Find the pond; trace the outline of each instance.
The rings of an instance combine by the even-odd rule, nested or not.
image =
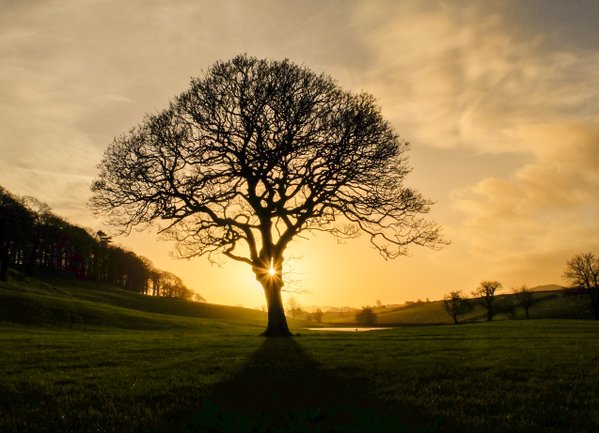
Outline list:
[[[381,330],[393,329],[389,327],[320,327],[318,328],[306,328],[307,330],[314,331],[328,331],[349,332],[361,332]]]

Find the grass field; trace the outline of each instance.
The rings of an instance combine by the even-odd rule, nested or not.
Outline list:
[[[2,322],[0,326],[0,432],[206,432],[211,431],[260,432],[355,432],[434,431],[457,432],[599,432],[599,323],[583,320],[518,320],[450,326],[421,326],[366,333],[314,332],[303,330],[304,324],[292,321],[293,330],[302,334],[292,339],[265,339],[258,336],[264,325],[261,318],[236,319],[213,308],[211,317],[176,316],[132,309],[128,311],[148,326],[127,329],[131,317],[114,304],[88,301],[87,311],[104,308],[103,324],[85,325],[64,321],[51,324]],[[0,303],[15,291],[0,285]],[[57,293],[51,306],[65,310],[68,305],[60,302]],[[39,307],[41,302],[31,290],[30,301]],[[76,302],[68,308],[84,308]]]

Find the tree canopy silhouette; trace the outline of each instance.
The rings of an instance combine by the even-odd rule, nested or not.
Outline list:
[[[364,231],[385,259],[404,255],[409,244],[437,247],[442,244],[439,226],[422,218],[430,209],[431,202],[403,183],[410,169],[407,164],[408,143],[398,137],[390,124],[384,120],[373,97],[365,93],[354,94],[341,89],[333,79],[287,61],[264,60],[242,55],[229,61],[217,62],[200,78],[193,78],[189,89],[172,100],[168,108],[158,113],[147,115],[141,124],[114,140],[105,153],[98,179],[92,184],[91,207],[125,232],[137,225],[155,224],[161,233],[177,241],[177,251],[182,257],[221,254],[249,265],[264,289],[268,308],[268,325],[265,335],[289,335],[281,297],[284,252],[293,238],[305,231],[324,231],[340,238],[351,238]]]
[[[442,301],[442,306],[445,311],[453,318],[455,324],[458,324],[458,316],[466,314],[473,310],[473,305],[471,301],[463,296],[461,289],[456,291],[452,291],[447,295],[445,295]]]
[[[491,321],[497,312],[498,304],[496,295],[496,291],[502,288],[501,282],[496,281],[481,281],[479,288],[472,292],[473,295],[478,298],[478,302],[487,312],[487,321]]]
[[[186,287],[180,278],[170,273],[156,269],[148,259],[111,244],[111,238],[101,231],[96,232],[74,225],[54,214],[48,205],[32,197],[20,197],[12,194],[0,185],[0,281],[6,281],[9,267],[26,275],[41,277],[54,277],[104,281],[130,291],[147,294],[205,301],[203,297]]]
[[[572,283],[576,287],[584,290],[589,295],[594,318],[599,320],[599,256],[596,256],[592,253],[584,253],[576,255],[567,262],[564,277]]]

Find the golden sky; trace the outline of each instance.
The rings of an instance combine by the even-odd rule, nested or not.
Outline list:
[[[369,92],[377,97],[384,113],[402,137],[412,143],[408,183],[437,202],[430,216],[443,226],[451,245],[438,252],[415,247],[409,256],[385,262],[363,237],[341,244],[321,234],[292,243],[288,251],[294,295],[302,305],[353,306],[440,297],[451,290],[473,291],[481,280],[499,280],[505,287],[561,283],[565,261],[576,252],[599,252],[599,5],[595,0],[463,1],[298,1],[286,0],[172,1],[72,0],[20,1],[0,0],[0,184],[17,195],[30,195],[48,203],[56,213],[76,224],[97,229],[103,228],[86,207],[90,185],[104,150],[113,138],[139,123],[145,113],[163,110],[170,99],[187,88],[190,80],[216,61],[229,59],[240,53],[275,59],[287,58],[334,77],[344,89]],[[210,265],[205,258],[177,262],[169,257],[171,246],[150,233],[137,233],[115,241],[152,260],[157,267],[174,272],[211,302],[255,307],[264,304],[262,292],[248,266],[225,260],[221,267]]]

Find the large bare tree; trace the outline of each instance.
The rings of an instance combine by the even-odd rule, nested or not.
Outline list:
[[[281,299],[284,254],[291,240],[306,231],[324,231],[340,238],[351,238],[363,232],[386,259],[404,255],[409,244],[437,247],[443,244],[439,226],[422,218],[430,209],[431,202],[403,183],[410,169],[407,164],[408,143],[402,140],[383,117],[373,97],[365,93],[354,94],[341,89],[333,79],[287,61],[262,60],[243,55],[213,65],[202,77],[192,79],[190,88],[174,99],[164,111],[146,116],[142,123],[113,141],[105,153],[97,180],[93,183],[91,205],[95,212],[126,232],[136,225],[156,225],[160,232],[177,241],[177,251],[182,257],[221,254],[249,265],[264,289],[268,308],[268,326],[264,335],[290,335]]]

